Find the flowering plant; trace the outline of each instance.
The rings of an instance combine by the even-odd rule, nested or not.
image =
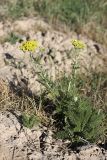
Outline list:
[[[78,40],[72,40],[71,42],[75,49],[84,49],[85,47],[85,45],[82,41]]]
[[[20,47],[21,50],[23,51],[27,51],[34,52],[36,48],[37,49],[39,46],[39,42],[34,40],[28,40],[30,41],[23,42],[21,46]]]

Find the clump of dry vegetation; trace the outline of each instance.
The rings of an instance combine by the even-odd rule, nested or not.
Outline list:
[[[13,86],[8,83],[5,81],[1,79],[0,80],[0,111],[7,111],[5,110],[12,111],[20,111],[22,115],[22,121],[25,126],[29,128],[33,127],[33,125],[37,122],[44,122],[42,123],[47,124],[49,122],[48,118],[45,113],[41,107],[41,102],[40,97],[36,97],[34,98],[33,96],[31,97],[26,94],[29,94],[22,89],[18,90],[14,90]]]

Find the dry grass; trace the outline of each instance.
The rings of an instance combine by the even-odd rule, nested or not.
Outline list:
[[[42,123],[43,122],[44,124],[48,124],[49,122],[49,120],[42,108],[40,101],[38,106],[38,101],[37,104],[35,100],[32,96],[32,98],[28,96],[24,93],[20,96],[16,93],[11,90],[10,91],[9,84],[7,82],[1,79],[0,80],[0,111],[4,111],[9,110],[19,111],[23,114],[24,113],[33,115],[38,116]]]
[[[97,42],[106,46],[107,46],[107,29],[104,29],[102,26],[98,25],[94,22],[90,22],[86,24],[85,24],[81,30],[81,33],[86,36],[86,35],[91,39]]]
[[[10,97],[10,93],[9,88],[7,84],[4,80],[1,79],[0,82],[0,108],[1,110],[5,110],[7,108],[11,108],[10,107],[12,103],[9,102],[11,102],[10,98],[11,100],[12,94]],[[7,104],[7,102],[8,102],[8,103]],[[8,106],[9,107],[7,107],[7,106]]]

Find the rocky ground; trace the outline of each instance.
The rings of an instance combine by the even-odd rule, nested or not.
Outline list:
[[[27,39],[31,39],[38,40],[42,48],[44,48],[44,51],[37,50],[33,55],[35,58],[39,55],[41,59],[40,62],[42,65],[54,79],[56,79],[58,73],[64,71],[67,73],[71,72],[72,55],[70,51],[74,49],[71,43],[71,39],[78,39],[82,40],[86,44],[86,48],[80,52],[78,61],[81,65],[80,69],[81,73],[86,74],[88,69],[89,73],[92,71],[103,72],[107,73],[107,55],[105,47],[87,38],[72,32],[68,33],[64,33],[60,31],[55,30],[41,19],[37,18],[28,19],[24,18],[26,19],[10,22],[0,23],[0,42],[1,40],[0,49],[0,78],[12,83],[22,89],[26,89],[31,92],[35,94],[39,92],[40,88],[37,78],[36,72],[38,69],[31,61],[30,56],[28,52],[24,53],[19,48],[20,44]],[[70,150],[67,150],[66,146],[63,142],[52,139],[52,132],[43,126],[39,126],[32,129],[28,129],[22,126],[20,122],[20,113],[13,113],[5,111],[0,113],[0,160],[43,160],[49,160],[53,159],[60,160],[107,160],[107,155],[106,150],[102,149],[95,145],[90,145],[78,149],[78,152]],[[13,33],[18,37],[18,39],[15,44],[11,44],[11,38],[9,43],[8,41],[7,43],[6,38]]]
[[[0,160],[54,160],[52,159],[61,160],[106,160],[107,158],[107,152],[102,148],[97,147],[99,146],[94,145],[90,145],[90,144],[84,147],[78,148],[78,151],[71,151],[73,150],[67,148],[66,146],[67,142],[65,143],[59,140],[56,140],[52,138],[52,134],[51,130],[47,130],[47,128],[42,126],[38,126],[31,129],[26,128],[21,125],[20,120],[18,117],[20,117],[20,113],[15,113],[13,114],[9,112],[1,112],[0,115]]]
[[[19,41],[28,39],[34,39],[38,40],[40,44],[45,50],[44,52],[40,51],[39,50],[34,53],[33,52],[34,57],[38,56],[39,55],[41,59],[41,63],[44,68],[52,75],[54,80],[57,75],[57,73],[65,71],[67,73],[71,72],[72,54],[68,52],[74,47],[71,44],[71,39],[75,39],[79,38],[79,39],[84,41],[86,45],[86,48],[80,52],[79,56],[79,60],[81,65],[81,73],[86,73],[88,68],[89,73],[93,70],[97,72],[107,72],[107,68],[106,63],[107,58],[106,49],[102,46],[91,40],[76,34],[77,33],[65,33],[57,31],[51,28],[48,24],[37,18],[33,18],[35,19],[27,19],[16,21],[12,23],[8,22],[3,24],[4,23],[0,23],[0,37],[1,41],[7,37],[12,33],[16,35],[19,39]],[[9,42],[3,42],[0,46],[0,77],[3,78],[8,79],[9,81],[13,80],[20,81],[20,85],[21,83],[21,79],[25,79],[27,81],[28,87],[29,88],[30,88],[32,92],[36,92],[40,89],[39,85],[36,80],[37,79],[37,75],[33,72],[32,68],[32,64],[29,57],[29,53],[23,53],[19,48],[20,44],[21,43],[17,41],[14,45]],[[33,70],[37,71],[37,67]],[[15,78],[18,77],[18,79]],[[10,40],[11,42],[11,37]],[[17,67],[20,66],[19,68]],[[34,64],[33,67],[34,68]]]

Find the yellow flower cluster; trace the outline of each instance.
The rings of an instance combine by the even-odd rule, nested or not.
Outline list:
[[[30,41],[23,42],[21,46],[20,47],[21,50],[24,51],[29,51],[34,52],[36,48],[40,47],[39,46],[39,42],[34,40],[28,40]]]
[[[85,45],[82,41],[78,40],[72,40],[71,42],[75,49],[84,49],[85,47]]]

